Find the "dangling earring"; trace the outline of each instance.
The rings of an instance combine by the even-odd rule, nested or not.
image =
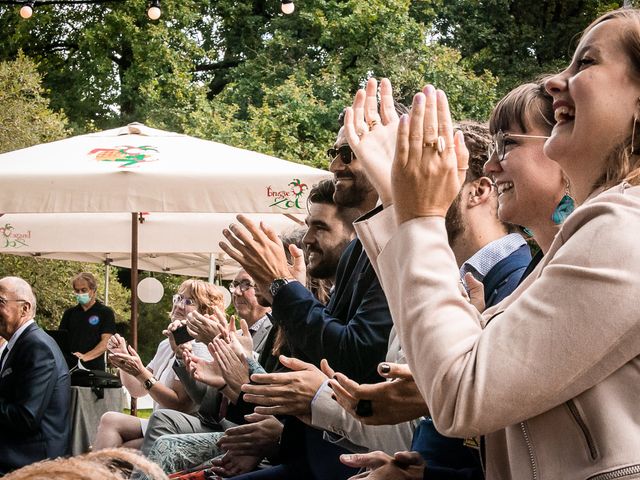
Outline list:
[[[551,218],[555,225],[561,225],[566,219],[575,209],[575,203],[574,199],[570,196],[570,184],[568,178],[565,184],[565,194],[555,209],[553,213]]]

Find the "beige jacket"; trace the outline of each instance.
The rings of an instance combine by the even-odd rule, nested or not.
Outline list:
[[[619,186],[591,199],[573,213],[565,223],[539,266],[511,296],[482,316],[459,295],[457,265],[449,247],[443,218],[433,217],[415,219],[397,228],[385,213],[359,223],[358,234],[379,274],[406,357],[440,432],[453,437],[487,436],[487,479],[591,479],[640,479],[640,234],[640,187]],[[387,227],[388,244],[376,236],[382,227]],[[490,317],[494,318],[484,330],[480,327]]]

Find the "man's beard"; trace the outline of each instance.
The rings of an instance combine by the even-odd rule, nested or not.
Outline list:
[[[352,182],[350,187],[346,189],[340,189],[336,188],[333,198],[335,203],[339,206],[349,208],[358,208],[366,199],[369,193],[373,190],[373,186],[369,182],[363,175],[356,176],[352,174],[344,176],[351,178]]]
[[[453,246],[455,242],[464,231],[464,224],[460,207],[461,197],[460,192],[456,197],[446,213],[445,224],[448,236],[448,241],[450,246]]]
[[[322,260],[313,267],[308,267],[308,274],[311,278],[318,279],[325,279],[334,277],[336,273],[338,264],[345,248],[349,244],[350,240],[348,240],[336,246],[328,255],[322,254]],[[317,254],[321,254],[321,253],[316,250]]]

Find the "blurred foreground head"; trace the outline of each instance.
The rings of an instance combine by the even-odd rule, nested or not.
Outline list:
[[[134,470],[144,472],[149,480],[167,480],[168,478],[159,466],[132,450],[126,449],[105,449],[99,451],[80,456],[43,461],[27,466],[6,475],[2,480],[49,480],[53,478],[57,480],[128,480]]]

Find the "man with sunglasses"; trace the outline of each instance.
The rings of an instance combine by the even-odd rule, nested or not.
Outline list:
[[[0,476],[20,467],[45,459],[66,455],[69,449],[70,435],[70,378],[64,357],[54,340],[35,324],[36,299],[28,283],[17,277],[0,278],[0,336],[8,341],[0,357]]]

